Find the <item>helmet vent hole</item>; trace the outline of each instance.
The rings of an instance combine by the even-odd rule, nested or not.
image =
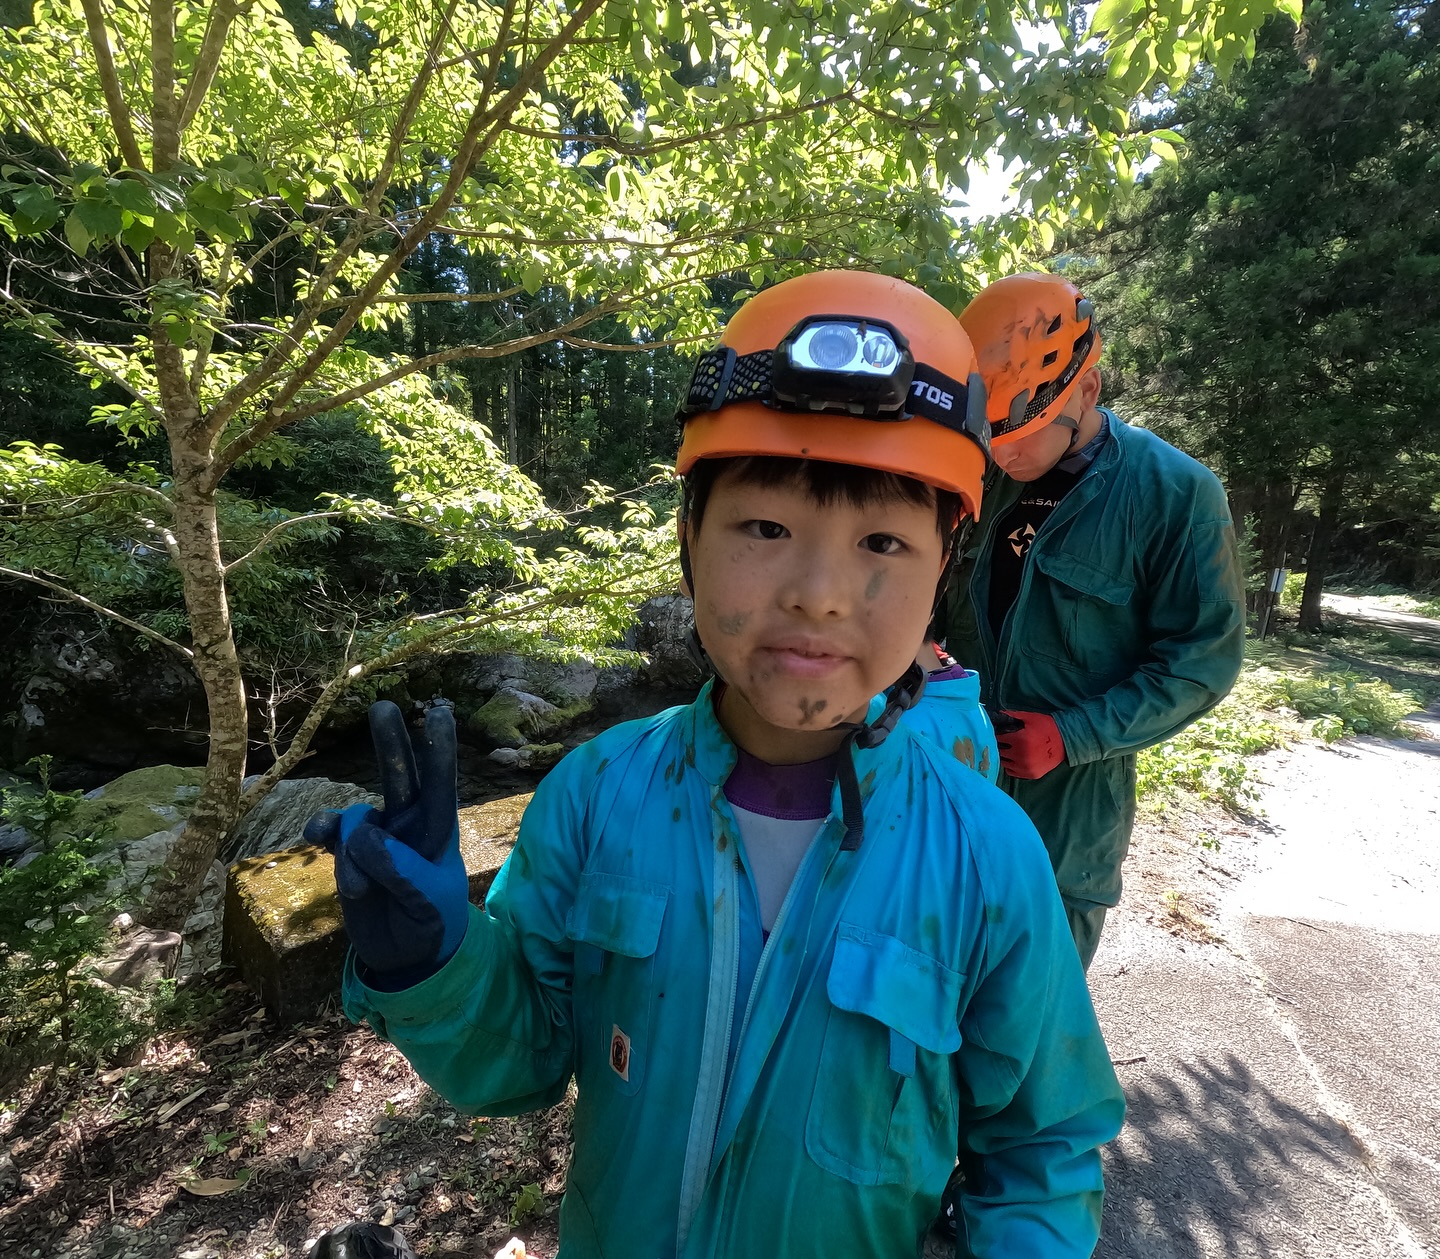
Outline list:
[[[1045,355],[1042,361],[1042,366],[1047,367],[1051,366],[1058,360],[1058,351],[1052,351]]]
[[[1063,321],[1063,317],[1057,314],[1052,322],[1047,329],[1047,335],[1052,335],[1059,331],[1062,326]]]

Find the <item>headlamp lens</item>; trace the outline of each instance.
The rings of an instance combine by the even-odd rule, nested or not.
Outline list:
[[[790,348],[791,365],[804,370],[852,373],[874,376],[887,376],[893,373],[900,359],[900,350],[888,331],[859,322],[827,321],[808,326],[796,337]]]
[[[898,359],[899,353],[894,341],[885,332],[875,331],[864,339],[862,346],[862,354],[866,362],[878,371],[888,372],[892,370]]]
[[[856,355],[857,337],[855,331],[843,325],[830,324],[817,327],[812,330],[804,349],[813,365],[824,370],[844,370]]]

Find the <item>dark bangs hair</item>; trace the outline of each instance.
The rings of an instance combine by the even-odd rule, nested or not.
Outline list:
[[[732,472],[739,483],[761,488],[798,487],[820,507],[840,502],[859,508],[887,501],[897,501],[918,506],[935,505],[937,533],[948,548],[962,510],[960,496],[952,491],[939,490],[919,480],[886,471],[826,461],[775,456],[746,456],[720,459],[702,459],[695,464],[686,478],[685,497],[688,518],[698,534],[710,493],[722,473]]]

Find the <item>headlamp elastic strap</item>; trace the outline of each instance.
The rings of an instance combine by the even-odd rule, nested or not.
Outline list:
[[[682,422],[740,402],[760,402],[776,409],[805,414],[824,414],[823,410],[796,408],[777,403],[774,398],[772,372],[773,351],[764,350],[742,355],[723,345],[701,355],[695,366],[687,395],[678,412]],[[983,385],[977,373],[963,383],[926,364],[916,363],[906,402],[900,412],[866,417],[882,422],[921,417],[971,437],[988,452],[990,427],[985,417]],[[845,413],[844,405],[838,401],[829,413]]]

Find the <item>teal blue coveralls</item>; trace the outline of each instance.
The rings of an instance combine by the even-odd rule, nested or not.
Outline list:
[[[933,677],[928,680],[916,705],[902,716],[902,721],[911,731],[928,737],[942,752],[947,752],[962,764],[972,768],[989,782],[996,783],[1000,771],[998,749],[992,724],[980,701],[981,686],[978,675],[972,670],[960,677],[937,680]],[[871,718],[879,714],[872,704]]]
[[[852,752],[863,804],[863,841],[847,843],[838,790],[766,940],[739,831],[722,789],[737,753],[715,718],[708,684],[693,704],[613,728],[570,754],[541,784],[483,910],[474,908],[461,949],[435,976],[395,994],[369,989],[347,963],[344,1006],[403,1051],[423,1078],[460,1109],[508,1115],[558,1103],[575,1076],[574,1154],[560,1217],[562,1259],[691,1259],[780,1255],[788,1259],[866,1259],[919,1255],[960,1146],[972,1169],[960,1207],[959,1256],[1083,1259],[1096,1244],[1103,1196],[1099,1147],[1120,1129],[1124,1107],[1040,841],[1023,813],[997,789],[902,726],[878,748]]]

